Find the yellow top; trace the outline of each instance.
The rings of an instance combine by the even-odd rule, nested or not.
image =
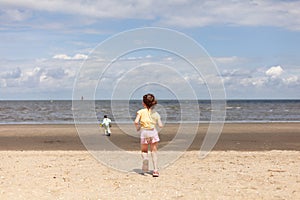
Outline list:
[[[136,113],[140,116],[140,125],[142,129],[151,129],[155,128],[155,126],[157,122],[160,118],[160,116],[157,112],[153,112],[151,109],[149,110],[146,108],[140,110]]]

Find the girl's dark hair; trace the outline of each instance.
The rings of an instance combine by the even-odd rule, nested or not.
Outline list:
[[[143,102],[146,106],[148,109],[149,109],[155,105],[157,104],[157,102],[154,95],[149,93],[143,96]]]

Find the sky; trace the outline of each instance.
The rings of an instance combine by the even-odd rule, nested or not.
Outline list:
[[[85,0],[72,1],[68,0],[47,1],[31,0],[0,0],[0,100],[39,100],[70,99],[74,98],[73,93],[78,74],[86,64],[86,59],[98,56],[91,65],[102,66],[105,59],[97,49],[103,42],[125,31],[148,27],[160,27],[180,33],[193,40],[202,47],[215,65],[219,74],[214,74],[222,79],[227,99],[300,99],[300,1],[284,0],[247,1],[173,0],[160,1],[156,0],[135,1],[131,0],[103,0],[99,1]],[[189,98],[185,86],[196,93],[197,98],[209,99],[211,94],[208,82],[215,78],[204,77],[194,72],[188,64],[183,61],[180,56],[167,52],[154,49],[136,51],[120,56],[118,60],[112,64],[103,77],[91,77],[91,74],[98,74],[103,68],[94,68],[99,72],[92,72],[86,75],[87,80],[95,79],[96,89],[92,85],[90,89],[95,93],[95,98],[104,99],[109,99],[118,92],[129,93],[129,98],[136,98],[144,92],[149,91],[162,98]],[[146,83],[135,81],[135,87],[128,87],[137,77]],[[124,40],[115,45],[116,49],[126,45]],[[179,42],[174,40],[174,45],[181,46]],[[146,80],[150,73],[153,79]],[[157,37],[158,43],[162,41]],[[199,62],[201,66],[206,64]]]

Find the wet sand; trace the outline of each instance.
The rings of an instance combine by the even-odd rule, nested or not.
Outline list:
[[[159,178],[154,178],[149,174],[143,175],[132,172],[121,172],[103,165],[90,154],[80,140],[74,125],[0,125],[0,199],[142,199],[277,199],[300,199],[300,123],[230,123],[225,125],[221,135],[212,152],[205,159],[199,159],[199,150],[208,127],[208,124],[200,124],[194,141],[183,155],[167,168],[161,169]],[[113,135],[108,139],[117,146],[127,151],[139,152],[139,139],[125,134],[116,126],[112,126]],[[160,134],[161,141],[159,147],[162,148],[170,143],[178,129],[178,124],[167,124],[162,130]]]

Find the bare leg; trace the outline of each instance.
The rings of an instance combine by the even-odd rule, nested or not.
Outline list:
[[[155,143],[151,143],[150,149],[151,151],[152,160],[154,169],[154,171],[158,171],[158,163],[157,152],[157,148],[158,144],[156,141]]]
[[[149,168],[149,164],[148,153],[148,144],[141,144],[141,153],[143,161],[142,170],[144,172],[148,172]]]

